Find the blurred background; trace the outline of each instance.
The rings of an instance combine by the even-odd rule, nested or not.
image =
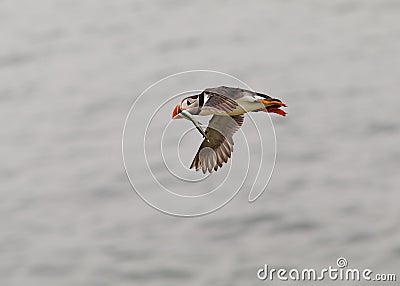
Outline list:
[[[348,0],[318,1],[204,1],[195,3],[187,1],[144,1],[2,0],[0,4],[0,132],[1,136],[0,193],[0,285],[231,285],[298,285],[302,282],[258,281],[256,271],[266,263],[271,267],[320,269],[336,265],[336,258],[346,257],[351,268],[370,268],[376,273],[397,273],[400,268],[399,148],[400,138],[399,112],[400,44],[399,1]],[[146,87],[165,76],[190,69],[210,69],[229,73],[243,80],[256,90],[266,92],[284,101],[288,105],[286,118],[273,118],[277,132],[279,153],[276,168],[267,192],[254,205],[247,202],[248,191],[244,190],[227,206],[213,214],[195,219],[184,219],[164,215],[147,206],[133,191],[124,173],[121,156],[121,136],[125,118],[133,102]],[[336,285],[341,282],[324,281],[324,285]],[[247,153],[235,151],[238,160]]]

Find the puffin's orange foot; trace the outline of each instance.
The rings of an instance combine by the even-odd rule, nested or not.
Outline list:
[[[286,116],[287,113],[285,111],[278,108],[267,108],[263,110],[263,112],[274,113],[278,114],[282,116]]]

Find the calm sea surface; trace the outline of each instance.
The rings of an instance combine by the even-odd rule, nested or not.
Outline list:
[[[0,1],[0,132],[1,136],[0,193],[0,281],[1,285],[247,285],[301,285],[301,282],[258,281],[256,271],[265,264],[278,268],[324,268],[335,266],[338,257],[346,257],[351,268],[370,268],[376,273],[396,273],[400,280],[400,195],[399,191],[400,133],[400,36],[400,1],[262,1],[250,3],[243,1],[94,1],[17,1]],[[121,155],[121,139],[125,118],[133,102],[149,85],[170,74],[193,69],[216,70],[234,75],[256,89],[282,99],[288,105],[286,118],[273,117],[278,141],[278,156],[274,174],[266,192],[253,205],[247,202],[249,184],[224,208],[208,216],[186,219],[163,215],[146,205],[132,189],[125,175]],[[144,189],[154,188],[145,167],[136,172]],[[248,158],[246,149],[237,147],[233,156],[232,168]],[[179,180],[166,176],[163,183],[178,189],[181,184]],[[197,134],[196,144],[187,151],[191,158],[200,142]],[[129,148],[141,150],[142,136],[138,135],[138,145],[132,144]],[[325,281],[323,285],[338,285],[342,282]],[[174,147],[173,141],[166,140],[166,147]],[[203,191],[192,184],[194,194]],[[160,163],[157,167],[161,174],[164,166]],[[163,127],[161,119],[154,127]]]

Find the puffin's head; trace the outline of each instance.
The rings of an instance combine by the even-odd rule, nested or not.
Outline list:
[[[177,119],[186,118],[181,115],[181,113],[184,109],[185,110],[190,113],[195,114],[198,109],[199,106],[198,95],[194,95],[196,96],[192,96],[184,98],[179,104],[177,104],[173,110],[172,117],[172,119]]]

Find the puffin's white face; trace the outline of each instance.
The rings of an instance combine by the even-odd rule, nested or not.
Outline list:
[[[197,110],[197,109],[199,105],[198,100],[198,96],[190,96],[192,97],[188,97],[182,100],[181,105],[181,110],[186,110],[190,112],[190,110]]]
[[[196,111],[198,111],[199,104],[198,95],[194,95],[196,96],[191,96],[184,99],[177,105],[175,107],[172,114],[172,118],[175,119],[184,118],[179,114],[184,110],[185,110],[190,113],[195,114],[196,114]]]

